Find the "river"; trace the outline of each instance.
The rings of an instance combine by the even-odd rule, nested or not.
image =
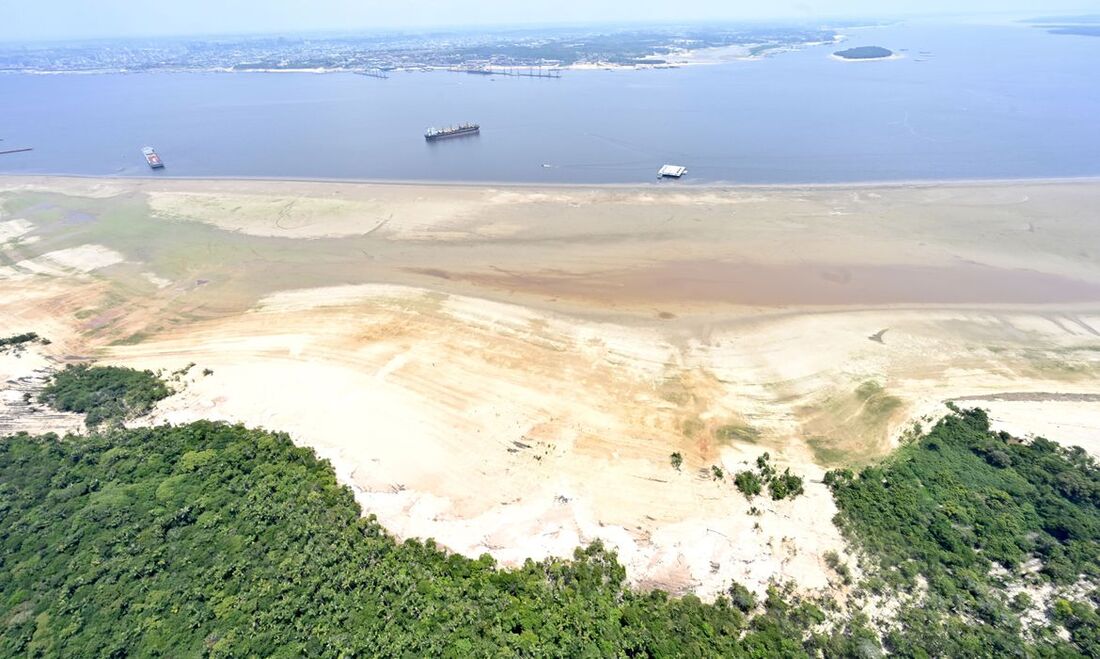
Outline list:
[[[215,177],[263,177],[537,183],[612,184],[651,182],[662,163],[685,165],[689,171],[683,183],[800,183],[1091,176],[1100,175],[1100,75],[1100,37],[1053,35],[1027,26],[910,24],[849,30],[843,47],[880,44],[902,55],[889,61],[845,62],[829,57],[838,46],[817,46],[760,59],[664,70],[568,71],[558,80],[436,72],[395,72],[387,80],[342,73],[161,73],[82,75],[0,74],[0,150],[33,146],[33,151],[0,156],[0,173]],[[427,144],[422,135],[426,127],[475,121],[483,126],[478,136]],[[168,166],[151,173],[140,154],[144,145],[155,146]]]

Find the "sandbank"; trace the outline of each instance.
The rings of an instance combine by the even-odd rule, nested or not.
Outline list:
[[[162,402],[150,422],[213,418],[282,430],[331,460],[365,508],[400,536],[427,536],[469,556],[487,552],[504,562],[571,552],[575,545],[600,538],[619,551],[632,582],[712,597],[735,578],[760,591],[773,578],[792,579],[808,590],[831,587],[824,551],[845,552],[822,476],[830,466],[863,464],[886,455],[912,422],[931,423],[950,399],[988,400],[996,419],[1021,433],[1092,433],[1095,385],[1100,368],[1100,241],[1100,183],[1090,180],[770,187],[407,185],[326,182],[0,177],[0,335],[34,330],[52,340],[40,357],[55,365],[85,359],[173,371],[195,362],[180,393]],[[745,500],[728,477],[764,452],[806,479],[807,495],[793,501]],[[1019,414],[997,411],[1012,392],[1051,395]],[[681,471],[671,467],[671,452],[685,456]],[[1063,425],[1031,423],[1045,414]]]

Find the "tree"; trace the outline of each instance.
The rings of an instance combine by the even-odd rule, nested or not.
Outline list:
[[[739,491],[747,497],[751,497],[760,494],[762,487],[762,483],[755,473],[746,470],[737,473],[735,477],[735,485]]]
[[[791,474],[789,468],[781,475],[775,476],[768,481],[768,487],[772,500],[781,500],[788,497],[793,498],[803,493],[803,483],[802,478]]]
[[[770,598],[767,610],[749,615],[756,601],[742,586],[710,605],[695,597],[631,589],[615,554],[598,543],[576,550],[571,559],[553,558],[500,570],[488,556],[473,560],[441,550],[431,541],[396,541],[372,518],[364,519],[351,491],[337,482],[330,464],[295,446],[287,435],[210,422],[198,422],[184,426],[109,430],[89,437],[15,436],[0,441],[0,656],[626,656],[744,656],[776,648],[787,656],[806,656],[813,619],[801,605]]]
[[[71,365],[53,375],[51,380],[39,396],[40,401],[62,411],[84,413],[87,427],[95,427],[105,422],[119,424],[126,420],[143,415],[151,411],[156,402],[169,396],[172,392],[164,381],[151,371],[111,366],[94,366],[87,364]]]

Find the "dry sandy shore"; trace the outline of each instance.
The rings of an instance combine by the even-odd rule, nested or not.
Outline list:
[[[46,356],[60,361],[85,358],[172,371],[194,361],[185,390],[162,404],[153,421],[216,418],[281,429],[330,459],[367,509],[399,536],[429,536],[466,555],[488,552],[507,563],[561,553],[598,538],[617,548],[633,582],[712,596],[734,578],[759,589],[771,579],[795,579],[804,588],[824,588],[832,578],[821,555],[844,544],[830,520],[835,511],[820,477],[829,466],[883,456],[912,421],[942,414],[944,399],[975,397],[1012,431],[1095,445],[1100,425],[1097,378],[1100,373],[1100,183],[1090,181],[798,188],[537,188],[277,182],[0,178],[0,335],[33,330],[53,340]],[[745,501],[729,477],[764,452],[807,479],[807,494],[793,502]],[[1,364],[9,380],[42,364],[8,359]],[[682,472],[668,463],[674,450],[685,456]]]

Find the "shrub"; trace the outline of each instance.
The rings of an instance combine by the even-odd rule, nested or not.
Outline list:
[[[756,462],[761,478],[766,481],[770,480],[774,474],[774,469],[770,464],[770,454],[766,452],[757,458]]]
[[[735,485],[739,491],[747,497],[759,495],[762,489],[762,484],[760,480],[754,472],[745,470],[736,474],[735,479]]]
[[[72,365],[53,375],[52,379],[39,396],[39,400],[59,410],[85,414],[85,422],[88,427],[95,427],[105,422],[118,423],[148,413],[156,402],[169,396],[172,392],[160,378],[150,371],[110,366],[93,366],[82,364]]]
[[[41,342],[46,345],[49,342],[41,338],[34,332],[30,332],[6,337],[0,337],[0,352],[9,348],[22,346],[25,344],[35,342]]]
[[[753,592],[738,582],[733,582],[728,591],[730,602],[736,608],[744,613],[748,613],[756,607],[756,598]]]
[[[847,564],[842,561],[836,551],[832,550],[828,550],[823,554],[823,558],[827,566],[835,572],[841,577],[844,584],[847,585],[851,583],[851,573]]]
[[[747,471],[740,471],[735,478],[735,484],[740,491],[748,497],[754,496],[760,493],[766,484],[773,500],[780,500],[788,497],[793,498],[804,492],[802,478],[791,474],[789,468],[781,475],[776,475],[774,467],[770,463],[770,454],[766,452],[756,459],[757,472]]]
[[[788,467],[783,474],[772,478],[768,482],[768,487],[772,500],[781,500],[788,497],[793,498],[803,493],[803,482],[802,478],[791,474]]]

